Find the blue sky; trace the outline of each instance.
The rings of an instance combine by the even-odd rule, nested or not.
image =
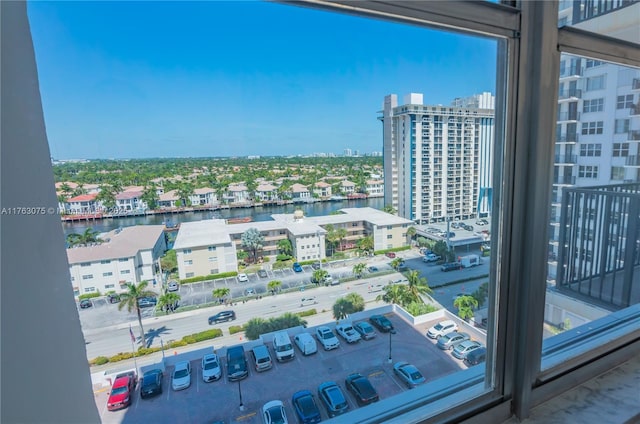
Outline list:
[[[51,154],[55,159],[93,158],[189,157],[310,154],[316,152],[341,154],[346,147],[365,153],[382,150],[382,131],[377,116],[386,94],[423,93],[426,104],[449,104],[452,99],[495,90],[496,43],[491,40],[286,5],[250,1],[216,2],[30,2],[28,8]]]

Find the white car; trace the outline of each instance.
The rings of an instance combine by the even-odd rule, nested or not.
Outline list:
[[[339,341],[330,328],[326,326],[321,326],[316,329],[316,335],[318,340],[325,350],[329,350],[338,348],[340,343]]]
[[[425,255],[422,260],[425,262],[435,262],[441,259],[441,256],[433,254],[434,253],[430,253],[426,255]]]
[[[178,282],[174,281],[170,281],[167,286],[167,291],[172,292],[174,292],[179,290],[179,286]]]
[[[263,419],[265,424],[288,424],[283,402],[278,400],[275,400],[268,402],[262,407]]]
[[[239,273],[237,276],[238,281],[241,282],[248,282],[249,280],[247,274],[243,273]]]
[[[204,382],[209,382],[219,380],[222,374],[219,359],[216,354],[206,354],[202,359],[202,375]]]
[[[457,324],[451,320],[446,320],[438,323],[434,326],[429,329],[427,333],[427,336],[432,339],[436,339],[439,337],[457,330],[458,328]]]
[[[172,377],[172,388],[176,391],[185,389],[189,387],[191,383],[191,369],[189,361],[182,361],[177,363],[176,363],[174,371]]]
[[[361,340],[361,336],[353,327],[350,323],[341,324],[336,326],[336,332],[349,343],[355,343]]]

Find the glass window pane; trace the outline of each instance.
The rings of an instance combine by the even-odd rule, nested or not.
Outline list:
[[[225,304],[237,312],[236,327],[279,313],[300,312],[300,291],[312,297],[313,323],[331,326],[341,343],[338,353],[329,349],[270,371],[306,376],[304,381],[252,376],[236,391],[223,384],[199,385],[203,397],[220,399],[219,417],[231,422],[241,416],[236,395],[243,392],[256,405],[306,389],[315,393],[322,382],[335,381],[345,390],[346,369],[368,376],[382,399],[396,398],[400,404],[409,397],[447,389],[451,382],[472,376],[478,394],[493,390],[495,364],[486,361],[496,342],[487,338],[496,283],[489,266],[501,212],[494,209],[499,188],[493,187],[494,175],[501,173],[503,141],[495,138],[496,109],[496,86],[499,49],[497,40],[271,3],[236,2],[136,4],[116,3],[29,3],[51,151],[57,160],[54,167],[62,209],[85,218],[64,223],[66,234],[91,234],[90,227],[107,235],[67,251],[72,275],[77,275],[78,292],[106,293],[111,286],[125,292],[123,276],[135,283],[147,279],[159,302],[144,302],[144,318],[166,313],[169,324],[182,310]],[[104,265],[91,260],[80,279],[73,257],[128,237],[130,226],[161,223],[175,236],[175,254],[161,272],[148,258],[158,252],[128,252],[132,269],[123,269],[123,257]],[[106,302],[80,315],[84,327],[92,330],[87,347],[88,360],[129,350],[129,338],[106,331],[93,312],[110,306]],[[335,330],[336,318],[374,325],[376,338],[351,344],[359,333]],[[261,336],[270,344],[269,329],[230,336],[231,325],[224,323],[225,346]],[[148,419],[153,404],[142,403],[126,411],[132,421]],[[168,285],[174,279],[204,278],[216,273],[228,274],[207,283]],[[152,25],[142,32],[138,24],[152,14],[154,23],[171,22],[176,26]],[[346,292],[357,294],[358,308],[340,303]],[[108,324],[122,324],[132,317],[114,311]],[[182,296],[177,310],[161,296]],[[170,336],[178,340],[193,330],[175,328]],[[601,132],[603,122],[596,122],[584,130]],[[245,241],[249,233],[260,239],[259,246]],[[149,347],[160,347],[160,336],[149,339]],[[593,90],[600,90],[606,80],[593,80]],[[444,410],[430,405],[425,417]],[[145,156],[164,156],[178,159],[144,160]],[[314,326],[292,329],[318,334]],[[87,163],[64,158],[100,158]],[[72,60],[57,52],[73,52]],[[350,409],[359,409],[349,396]],[[213,311],[210,325],[218,324]]]
[[[555,366],[558,362],[544,357],[545,352],[551,352],[559,343],[571,344],[573,339],[596,327],[590,323],[640,302],[640,276],[637,269],[640,262],[640,208],[640,69],[563,54],[561,61],[577,71],[569,73],[561,71],[558,104],[558,134],[556,144],[551,212],[548,270],[548,285],[545,309],[543,367]],[[583,112],[572,114],[573,103]]]
[[[640,2],[625,0],[561,0],[559,4],[559,17],[558,26],[570,26],[580,29],[640,44],[640,25],[638,21],[640,14]],[[598,61],[589,61],[592,66],[597,66]]]

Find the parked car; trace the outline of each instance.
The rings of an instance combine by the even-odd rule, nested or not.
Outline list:
[[[458,327],[454,321],[450,320],[447,320],[439,322],[428,330],[426,335],[432,339],[436,339],[441,336],[445,335],[452,332],[457,331]]]
[[[476,341],[467,340],[455,346],[452,352],[453,356],[459,359],[464,359],[469,353],[478,348],[482,347],[481,343]]]
[[[302,267],[298,262],[294,262],[292,267],[294,272],[301,272],[303,271]]]
[[[234,311],[230,310],[225,310],[227,311],[222,311],[208,318],[208,322],[210,326],[212,324],[214,323],[232,321],[236,319],[236,315]]]
[[[153,307],[155,307],[157,303],[157,299],[154,297],[143,297],[139,299],[138,300],[138,304],[140,308]]]
[[[336,383],[332,382],[326,382],[319,385],[318,390],[318,395],[325,407],[330,418],[346,413],[349,409],[349,406],[343,393]]]
[[[179,290],[179,286],[178,282],[174,281],[170,281],[167,285],[167,291],[172,292],[178,291]]]
[[[145,399],[162,393],[162,389],[163,371],[160,369],[154,369],[144,373],[142,379],[141,378],[140,397],[143,399]]]
[[[323,278],[323,282],[325,286],[330,286],[337,285],[339,284],[339,280],[336,278],[334,279],[331,275],[327,275]]]
[[[288,422],[285,411],[284,406],[282,401],[276,400],[268,402],[262,407],[263,418],[265,424],[287,424]]]
[[[221,378],[222,373],[219,359],[216,354],[205,354],[202,359],[201,363],[202,373],[202,377],[204,382],[208,382],[215,381]]]
[[[367,340],[369,340],[375,338],[376,334],[376,333],[371,325],[365,321],[360,321],[362,322],[359,322],[354,325],[354,329],[360,334],[362,339]]]
[[[424,383],[427,380],[415,366],[404,361],[394,363],[394,372],[407,386],[410,389],[414,388],[419,385]]]
[[[266,278],[268,275],[266,270],[262,269],[261,269],[257,271],[258,276],[261,278]]]
[[[450,262],[448,263],[444,263],[441,267],[441,271],[446,272],[452,271],[454,270],[458,270],[462,268],[461,264],[457,262]]]
[[[172,377],[172,389],[176,391],[185,389],[189,387],[191,383],[191,367],[189,361],[180,361],[175,364],[175,366]]]
[[[463,362],[468,366],[472,366],[477,365],[486,361],[486,347],[480,347],[473,350],[466,355]]]
[[[391,258],[395,258],[396,256],[397,255],[393,252],[386,252],[385,255],[386,257]]]
[[[438,338],[437,345],[440,349],[445,350],[450,350],[454,348],[458,344],[465,341],[470,339],[470,336],[466,333],[461,333],[454,331],[442,336]]]
[[[260,372],[268,370],[272,368],[273,363],[268,349],[266,345],[262,344],[256,346],[251,349],[251,354],[256,371]]]
[[[357,373],[348,375],[345,381],[346,388],[354,395],[359,405],[367,405],[371,403],[379,401],[379,395],[369,380],[361,374]]]
[[[107,410],[112,411],[124,408],[131,404],[131,399],[135,384],[136,377],[134,372],[126,373],[116,376],[107,401]]]
[[[83,309],[92,307],[93,305],[90,299],[81,299],[79,303],[80,308]]]
[[[352,324],[348,323],[344,323],[336,326],[336,332],[348,343],[355,343],[361,340],[360,334],[353,328]]]
[[[488,225],[488,220],[484,219],[479,219],[474,223],[477,225],[483,226],[484,225]]]
[[[379,331],[387,333],[390,332],[395,335],[395,330],[390,320],[383,315],[372,315],[369,320]]]
[[[318,340],[325,350],[330,350],[338,348],[340,343],[336,336],[329,327],[325,326],[321,326],[316,329],[316,335]]]
[[[108,303],[112,304],[119,303],[120,301],[120,297],[119,295],[114,293],[109,293],[111,294],[107,294],[106,298],[108,302]]]
[[[232,346],[227,349],[226,357],[227,361],[227,375],[229,381],[236,381],[244,379],[248,376],[248,372],[247,361],[246,361],[244,348],[241,346]]]
[[[312,267],[312,269],[317,270],[321,268],[321,263],[319,262],[315,262],[311,265]]]
[[[463,224],[463,228],[468,231],[473,231],[474,229],[475,228],[471,225],[469,225],[465,224],[464,226]]]
[[[380,270],[375,266],[369,266],[368,269],[369,272],[372,273],[378,272]]]
[[[237,280],[240,282],[248,282],[249,280],[247,274],[243,273],[239,273],[237,276]]]
[[[423,262],[435,262],[439,260],[441,260],[441,256],[431,253],[430,253],[426,255],[422,258]]]
[[[311,392],[307,390],[302,390],[293,394],[292,399],[292,405],[300,423],[303,424],[313,424],[321,422],[321,416],[320,411]]]

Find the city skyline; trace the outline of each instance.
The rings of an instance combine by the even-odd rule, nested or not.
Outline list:
[[[323,152],[340,155],[346,148],[363,153],[382,151],[382,129],[376,115],[382,108],[381,98],[391,93],[424,92],[426,103],[449,105],[453,99],[494,90],[496,43],[491,40],[277,4],[254,2],[170,3],[97,3],[35,2],[28,5],[51,156],[56,159],[108,159],[168,157],[298,156]],[[416,40],[411,43],[398,43],[397,39]]]

